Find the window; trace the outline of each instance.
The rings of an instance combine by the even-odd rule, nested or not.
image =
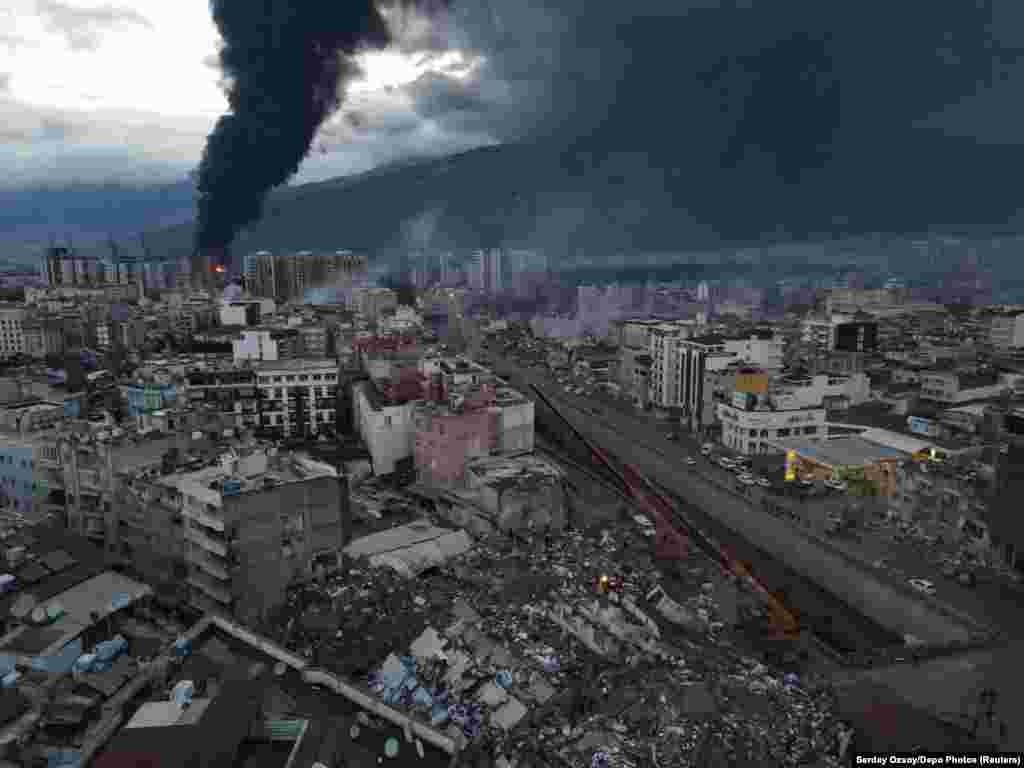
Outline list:
[[[309,376],[307,375],[300,375],[299,377],[299,381],[307,381],[309,380]]]
[[[392,426],[392,418],[390,415],[385,417],[385,425],[389,427]]]
[[[809,426],[804,428],[804,435],[811,435],[816,434],[818,429],[817,426]]]
[[[315,374],[314,373],[313,378],[314,381],[318,381],[322,380],[322,375],[320,374]]]
[[[282,376],[275,376],[274,375],[273,380],[274,383],[278,383],[282,382]]]

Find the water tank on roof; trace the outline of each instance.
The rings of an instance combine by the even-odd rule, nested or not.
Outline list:
[[[224,481],[222,492],[224,496],[234,496],[240,494],[242,485],[240,480],[236,478],[229,478]]]

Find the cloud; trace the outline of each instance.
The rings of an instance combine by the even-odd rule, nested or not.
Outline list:
[[[0,181],[0,186],[8,188],[54,181],[106,182],[116,180],[157,182],[182,178],[194,164],[209,127],[207,119],[171,119],[167,117],[113,110],[77,111],[37,107],[0,94],[0,166],[6,170]]]
[[[70,5],[59,0],[37,0],[36,9],[49,29],[64,36],[72,50],[94,50],[99,47],[103,32],[110,27],[121,24],[135,24],[152,30],[152,23],[135,9],[107,4],[95,7],[85,8]]]
[[[637,0],[628,6],[579,0],[519,0],[514,3],[457,3],[447,19],[446,39],[484,61],[468,82],[430,76],[409,89],[420,113],[449,128],[482,127],[500,139],[551,142],[562,147],[568,173],[602,163],[615,151],[639,151],[667,175],[666,195],[710,225],[753,236],[780,226],[798,228],[845,215],[854,227],[917,227],[969,219],[996,220],[1015,195],[1008,160],[987,149],[999,125],[1024,126],[1017,98],[1024,72],[1010,65],[1024,49],[1024,12],[1014,0],[937,4],[918,0],[825,4],[811,0],[733,2]],[[999,132],[1000,140],[1021,145],[1024,133],[1012,129]],[[986,187],[983,203],[968,188]]]

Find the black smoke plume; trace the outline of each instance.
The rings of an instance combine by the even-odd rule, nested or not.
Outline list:
[[[241,228],[259,218],[267,192],[288,180],[297,171],[322,123],[341,105],[346,84],[360,73],[353,57],[362,49],[383,48],[390,42],[389,28],[380,7],[417,6],[430,13],[439,7],[439,2],[410,0],[262,0],[211,0],[211,11],[224,43],[218,59],[226,79],[229,111],[220,118],[209,137],[198,172],[198,222],[195,245],[200,252],[227,247]]]

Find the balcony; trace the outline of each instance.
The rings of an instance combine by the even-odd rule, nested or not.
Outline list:
[[[230,574],[224,562],[220,561],[215,557],[202,550],[189,549],[186,553],[185,558],[188,562],[194,565],[202,570],[206,573],[222,582],[230,581]]]
[[[187,540],[225,559],[228,555],[228,548],[226,542],[218,540],[192,527],[186,527],[185,534]]]
[[[197,589],[205,595],[215,600],[223,606],[230,605],[233,599],[231,593],[220,585],[214,582],[207,576],[197,573],[191,573],[187,578],[187,583],[191,586]]]
[[[217,532],[223,534],[225,527],[223,520],[197,508],[194,506],[186,505],[181,508],[181,513],[186,519],[190,520],[199,525]],[[177,511],[177,507],[173,508]]]

